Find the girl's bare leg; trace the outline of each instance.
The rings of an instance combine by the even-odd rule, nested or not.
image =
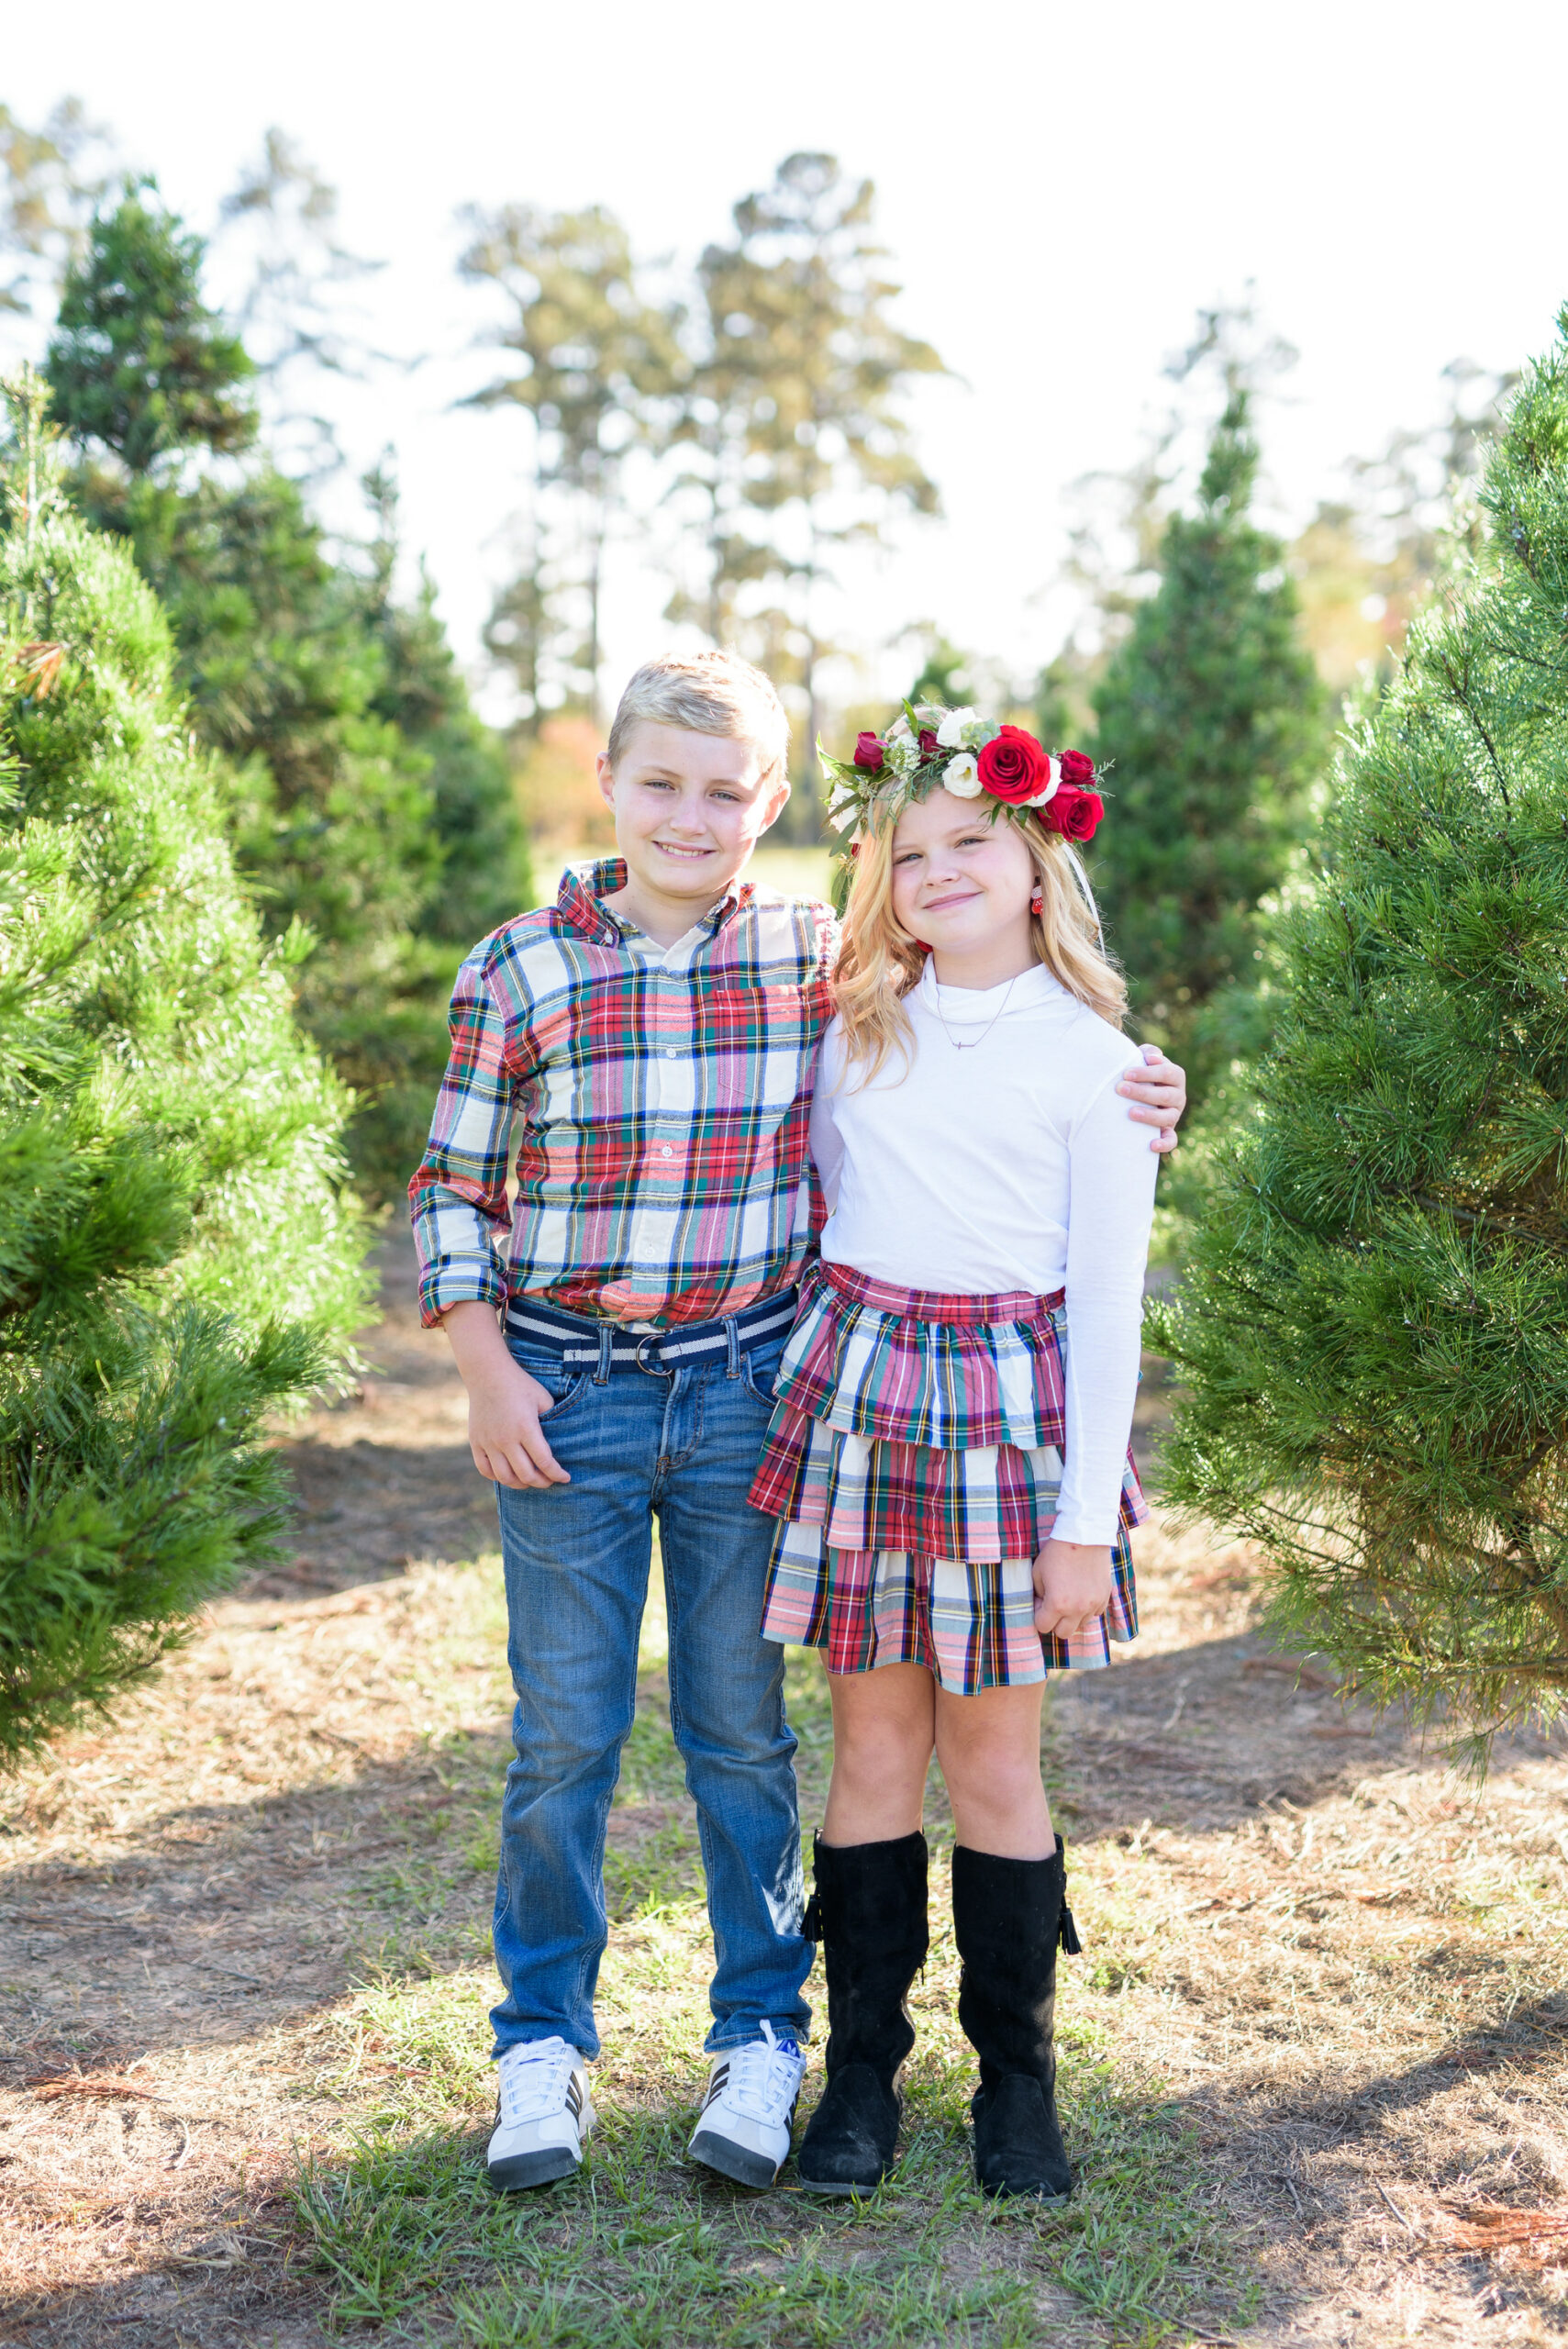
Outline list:
[[[1043,1684],[1038,1683],[958,1696],[934,1687],[934,1742],[951,1805],[959,1843],[972,1851],[1004,1858],[1036,1860],[1050,1857],[1055,1851],[1055,1837],[1040,1770],[1040,1742]]]
[[[823,1830],[826,1843],[840,1846],[891,1841],[917,1832],[921,1825],[926,1776],[934,1740],[933,1675],[922,1666],[899,1663],[852,1675],[828,1674],[834,1724],[834,1761]]]

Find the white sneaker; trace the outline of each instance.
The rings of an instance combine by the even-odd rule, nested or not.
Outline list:
[[[805,2055],[793,2037],[776,2038],[770,2024],[764,2020],[760,2039],[716,2054],[698,2126],[688,2149],[695,2158],[728,2177],[752,2188],[772,2186],[790,2151],[793,2122],[806,2065]]]
[[[595,2119],[583,2057],[577,2049],[557,2036],[508,2048],[500,2058],[497,2122],[487,2150],[488,2178],[496,2190],[506,2191],[542,2185],[567,2176],[580,2165],[583,2143]]]

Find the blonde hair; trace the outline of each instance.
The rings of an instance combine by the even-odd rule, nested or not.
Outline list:
[[[762,783],[775,782],[787,769],[790,742],[789,721],[774,685],[762,672],[728,651],[712,650],[691,655],[668,655],[641,666],[631,677],[620,698],[608,737],[607,753],[612,768],[618,763],[633,728],[646,720],[702,733],[747,740],[755,744],[762,759]]]
[[[908,1061],[914,1038],[904,999],[920,979],[926,957],[920,945],[897,919],[892,903],[894,819],[888,818],[861,840],[854,863],[835,980],[837,1008],[845,1034],[847,1071],[858,1073],[861,1085],[871,1082],[895,1048]],[[1071,995],[1118,1030],[1126,1016],[1127,983],[1105,952],[1092,909],[1070,865],[1070,851],[1060,834],[1047,830],[1032,812],[1009,817],[1027,845],[1040,889],[1041,911],[1031,916],[1030,933],[1036,956]]]

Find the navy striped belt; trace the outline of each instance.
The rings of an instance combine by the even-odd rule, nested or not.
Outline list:
[[[666,1375],[701,1359],[727,1355],[733,1367],[741,1354],[762,1343],[784,1337],[797,1316],[798,1290],[792,1286],[731,1315],[695,1324],[660,1329],[589,1320],[523,1295],[510,1301],[505,1319],[507,1335],[556,1350],[563,1365],[595,1365],[601,1378],[615,1365],[631,1365],[655,1375]]]

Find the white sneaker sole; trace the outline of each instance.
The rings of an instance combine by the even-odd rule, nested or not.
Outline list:
[[[788,2151],[776,2163],[766,2154],[740,2144],[716,2132],[699,2130],[688,2147],[691,2157],[734,2182],[757,2189],[772,2187],[779,2176]]]
[[[498,2192],[517,2191],[556,2182],[581,2167],[582,2154],[564,2145],[541,2147],[486,2163],[489,2184]]]

